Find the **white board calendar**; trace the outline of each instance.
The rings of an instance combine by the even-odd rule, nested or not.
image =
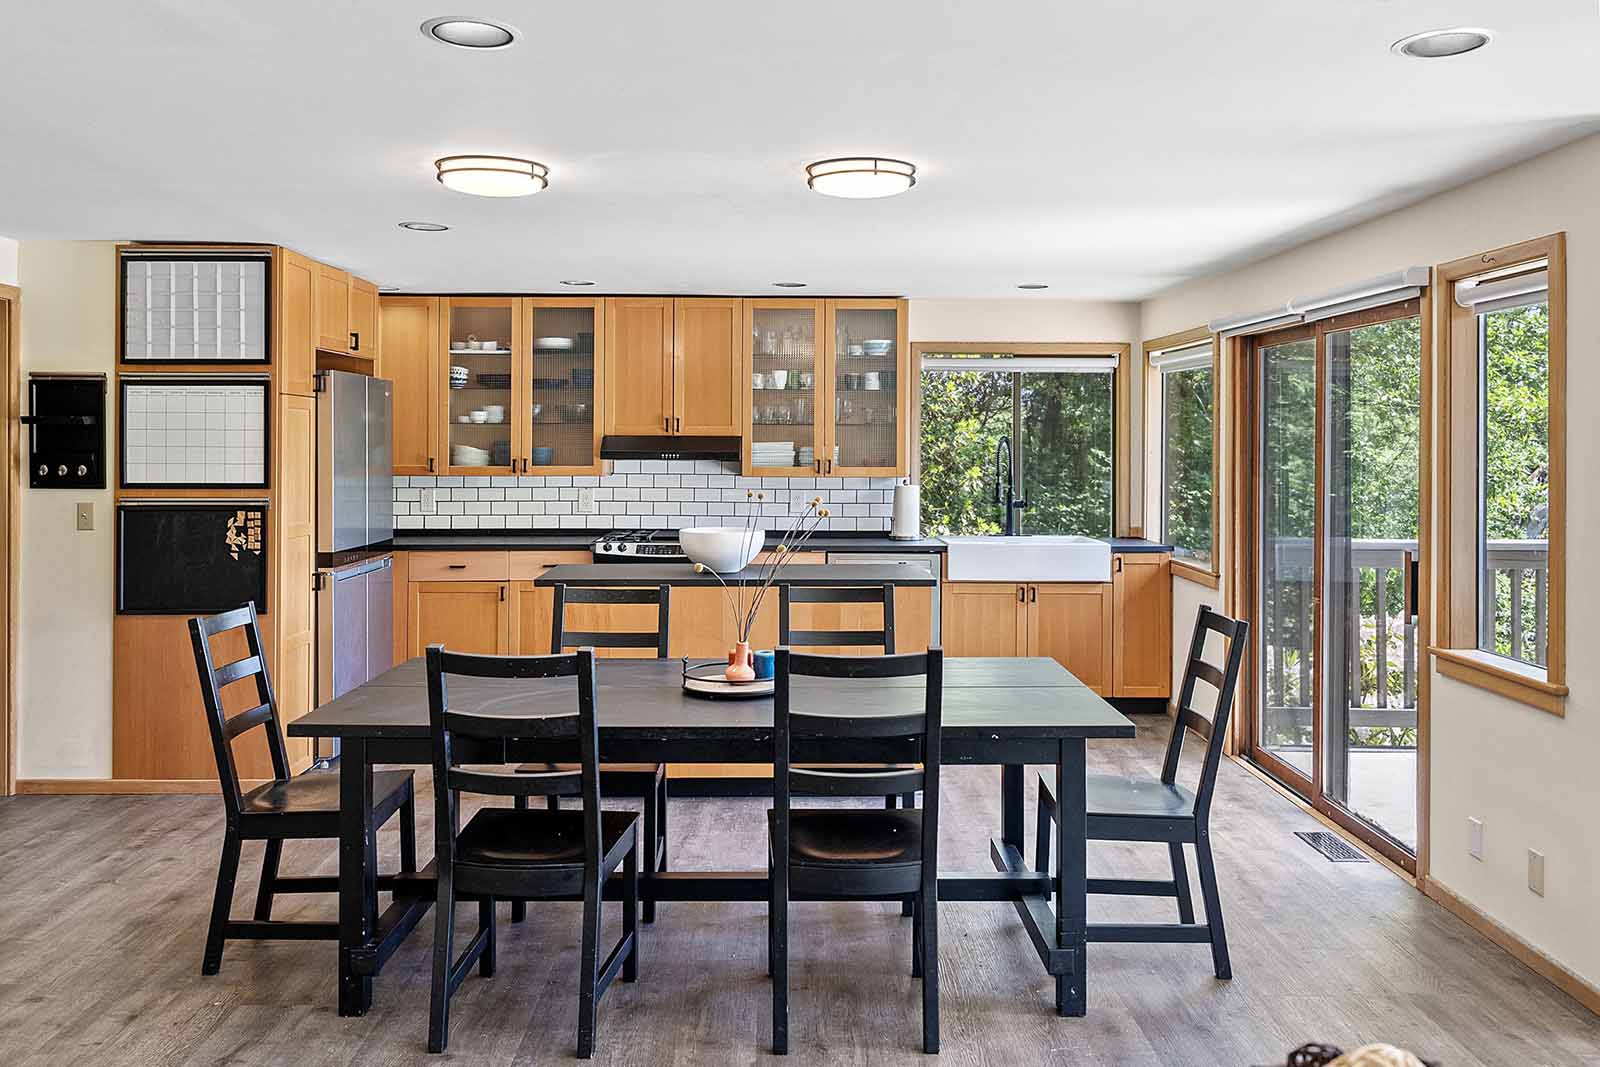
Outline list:
[[[121,486],[126,487],[266,488],[268,484],[268,379],[245,378],[153,376],[123,379],[121,399]]]

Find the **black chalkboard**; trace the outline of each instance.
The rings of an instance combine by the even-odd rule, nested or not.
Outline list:
[[[121,506],[118,515],[118,556],[117,613],[171,615],[218,613],[254,601],[259,612],[267,614],[267,510],[261,503],[207,503]]]

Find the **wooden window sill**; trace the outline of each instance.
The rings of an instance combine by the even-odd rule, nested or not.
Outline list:
[[[1215,590],[1220,588],[1220,576],[1203,566],[1175,558],[1171,561],[1171,569],[1174,576],[1182,578],[1187,581]]]
[[[1563,718],[1568,686],[1547,681],[1542,670],[1518,665],[1506,659],[1476,650],[1432,647],[1429,651],[1435,659],[1442,674],[1457,681],[1483,689]]]

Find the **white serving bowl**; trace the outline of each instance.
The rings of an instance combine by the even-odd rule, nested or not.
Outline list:
[[[722,527],[692,527],[679,530],[679,541],[686,554],[691,560],[719,573],[733,573],[741,570],[754,560],[763,548],[765,537],[765,530],[726,526]]]

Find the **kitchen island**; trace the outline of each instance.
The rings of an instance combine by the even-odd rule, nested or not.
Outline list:
[[[691,564],[564,564],[551,567],[535,580],[535,586],[632,587],[655,585],[714,587],[722,585],[752,585],[764,580],[767,574],[759,564],[730,575],[698,570]],[[812,587],[860,587],[883,585],[932,588],[937,581],[926,571],[899,564],[816,564],[785,566],[779,572],[773,584]]]

